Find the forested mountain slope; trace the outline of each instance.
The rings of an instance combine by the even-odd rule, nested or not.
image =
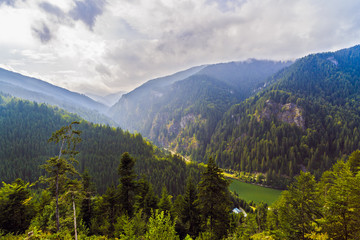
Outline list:
[[[89,121],[108,124],[113,123],[109,118],[104,115],[108,107],[84,95],[59,87],[38,79],[29,77],[0,68],[0,88],[1,92],[17,97],[40,103],[45,103],[58,106],[65,109],[70,112],[78,114]]]
[[[123,128],[138,131],[158,144],[170,148],[187,155],[191,155],[195,159],[204,155],[206,146],[209,142],[216,125],[224,113],[230,106],[243,100],[264,86],[266,79],[279,70],[290,64],[290,62],[281,62],[251,60],[244,62],[234,62],[196,67],[164,78],[152,80],[131,92],[122,96],[119,102],[110,109],[109,113]]]
[[[219,123],[208,147],[204,159],[213,155],[220,166],[245,171],[267,173],[268,181],[275,183],[280,176],[292,176],[298,173],[300,169],[314,172],[317,177],[332,165],[335,160],[360,148],[360,132],[360,45],[355,47],[334,52],[310,55],[298,60],[294,64],[275,75],[272,80],[273,84],[253,97],[240,104],[233,106]]]
[[[125,152],[129,152],[136,160],[135,169],[138,175],[145,174],[148,179],[155,187],[155,192],[159,193],[164,183],[171,194],[177,194],[182,192],[186,177],[192,172],[195,179],[199,177],[198,169],[191,165],[186,165],[181,158],[166,154],[150,143],[144,140],[140,134],[132,134],[117,128],[95,124],[82,120],[77,116],[56,108],[44,105],[0,95],[0,181],[10,182],[18,178],[32,182],[45,173],[39,167],[50,157],[57,156],[60,146],[46,142],[53,132],[75,120],[81,120],[79,128],[82,132],[81,136],[82,141],[78,147],[80,154],[76,157],[79,162],[77,169],[82,173],[86,168],[92,176],[99,192],[103,193],[108,186],[112,184],[117,185],[118,175],[117,171],[121,155]]]

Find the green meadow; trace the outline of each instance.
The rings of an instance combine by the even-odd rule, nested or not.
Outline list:
[[[282,191],[270,188],[268,188],[252,184],[239,181],[240,180],[231,179],[230,190],[236,192],[240,197],[241,198],[247,201],[254,201],[255,203],[259,203],[262,201],[268,204],[269,205],[276,201],[279,197]]]

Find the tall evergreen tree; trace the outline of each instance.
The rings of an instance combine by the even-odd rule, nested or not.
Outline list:
[[[345,162],[340,161],[334,165],[333,170],[328,172],[328,180],[330,180],[330,184],[323,186],[326,186],[324,190],[326,194],[325,196],[324,213],[324,229],[328,232],[330,239],[357,239],[360,235],[360,174],[353,175],[352,167],[354,166],[352,162],[343,163]],[[322,181],[326,181],[324,177],[323,177]]]
[[[106,192],[103,196],[103,203],[102,207],[103,209],[103,213],[106,217],[109,224],[108,228],[107,229],[107,235],[109,236],[113,236],[115,228],[114,227],[115,222],[116,218],[119,214],[118,215],[119,209],[119,198],[118,193],[116,190],[115,186],[112,186],[108,187]]]
[[[229,183],[222,174],[222,170],[217,166],[211,157],[208,162],[207,167],[205,171],[202,175],[198,187],[198,198],[196,203],[198,204],[201,215],[204,228],[205,231],[210,231],[211,239],[219,239],[225,235],[229,226],[229,216],[231,203],[228,189]]]
[[[87,228],[91,229],[92,208],[92,201],[91,199],[95,191],[94,189],[94,185],[91,180],[90,174],[86,169],[82,175],[82,185],[83,187],[84,197],[81,203],[81,214],[82,220]]]
[[[138,180],[137,189],[137,194],[135,197],[135,211],[140,211],[141,209],[143,213],[148,219],[151,215],[151,210],[153,209],[157,209],[157,207],[158,199],[153,190],[153,189],[152,185],[148,182],[144,175]]]
[[[198,235],[200,228],[200,214],[198,206],[198,202],[196,200],[198,192],[197,191],[196,186],[193,181],[192,178],[188,178],[181,208],[181,215],[180,217],[183,224],[184,224],[187,231],[190,235],[194,237]]]
[[[301,174],[295,178],[295,182],[288,188],[290,190],[284,191],[280,201],[279,212],[280,228],[285,232],[287,239],[307,239],[306,235],[314,231],[317,220],[322,217],[321,208],[321,199],[317,184],[313,175],[307,171],[307,173],[301,172]]]
[[[128,152],[124,152],[126,153],[123,153],[121,158],[120,163],[118,170],[118,172],[120,176],[120,194],[119,199],[122,205],[122,211],[128,215],[130,218],[133,214],[133,207],[135,195],[136,185],[136,180],[135,182],[136,175],[134,171],[135,160],[132,158]]]
[[[172,202],[171,200],[172,196],[168,194],[167,188],[164,186],[163,185],[161,197],[158,204],[159,208],[160,211],[164,211],[166,214],[170,214],[170,212],[172,208]]]
[[[79,124],[79,122],[74,121],[69,126],[65,126],[53,133],[51,137],[48,141],[51,142],[60,143],[60,148],[58,156],[50,158],[42,167],[50,174],[49,178],[45,179],[50,185],[50,189],[52,189],[54,193],[56,201],[56,228],[58,232],[60,228],[59,215],[59,196],[61,188],[63,188],[68,178],[68,174],[74,175],[78,174],[73,165],[76,161],[74,156],[79,153],[76,150],[76,145],[81,142],[80,134],[81,132],[73,128],[73,124]],[[59,185],[62,184],[62,186]]]

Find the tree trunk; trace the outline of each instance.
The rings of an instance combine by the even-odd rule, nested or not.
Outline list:
[[[57,231],[58,233],[60,228],[59,219],[59,208],[58,203],[59,187],[59,174],[58,170],[60,169],[57,169],[56,176],[56,180],[55,178],[56,184],[56,221]],[[58,158],[58,162],[60,159],[62,154],[62,150],[64,145],[65,139],[63,139],[60,149]]]
[[[58,198],[58,191],[59,187],[58,184],[59,186],[58,181],[58,174],[57,172],[56,179],[56,219],[57,233],[59,230],[59,213]]]
[[[77,240],[77,231],[76,216],[76,210],[75,205],[74,196],[72,196],[73,204],[74,219],[74,228],[75,236],[75,240]]]

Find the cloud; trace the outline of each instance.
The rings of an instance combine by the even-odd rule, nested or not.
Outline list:
[[[242,4],[246,3],[247,0],[207,0],[206,3],[207,4],[216,4],[219,9],[224,12],[233,11],[235,11],[236,8],[241,6]]]
[[[241,60],[252,58],[283,60],[301,57],[309,53],[335,50],[357,44],[360,38],[360,2],[351,0],[319,0],[315,2],[311,0],[180,0],[159,0],[155,1],[143,0],[63,0],[59,1],[41,0],[0,0],[0,24],[1,37],[0,42],[0,62],[5,65],[12,66],[14,70],[25,71],[64,87],[69,86],[71,90],[83,92],[83,88],[92,93],[105,93],[132,89],[149,79],[173,73],[196,65]]]
[[[112,75],[110,70],[109,69],[109,68],[102,64],[100,64],[95,67],[96,71],[102,75],[103,76],[107,77],[111,77],[111,75]]]
[[[56,16],[59,22],[63,22],[66,17],[66,15],[64,11],[59,7],[51,4],[52,3],[47,2],[43,2],[39,4],[39,7],[46,11],[48,13],[52,15]]]
[[[0,0],[0,7],[3,3],[4,4],[11,6],[14,6],[16,1],[18,0]]]
[[[52,35],[50,30],[48,26],[44,23],[41,23],[40,26],[36,26],[32,28],[32,30],[35,36],[43,43],[47,43],[52,39]]]
[[[74,20],[80,20],[86,24],[89,28],[91,30],[93,29],[96,19],[96,17],[102,14],[104,9],[105,4],[105,0],[86,0],[82,1],[75,1],[75,5],[74,9],[71,10],[70,15]]]

